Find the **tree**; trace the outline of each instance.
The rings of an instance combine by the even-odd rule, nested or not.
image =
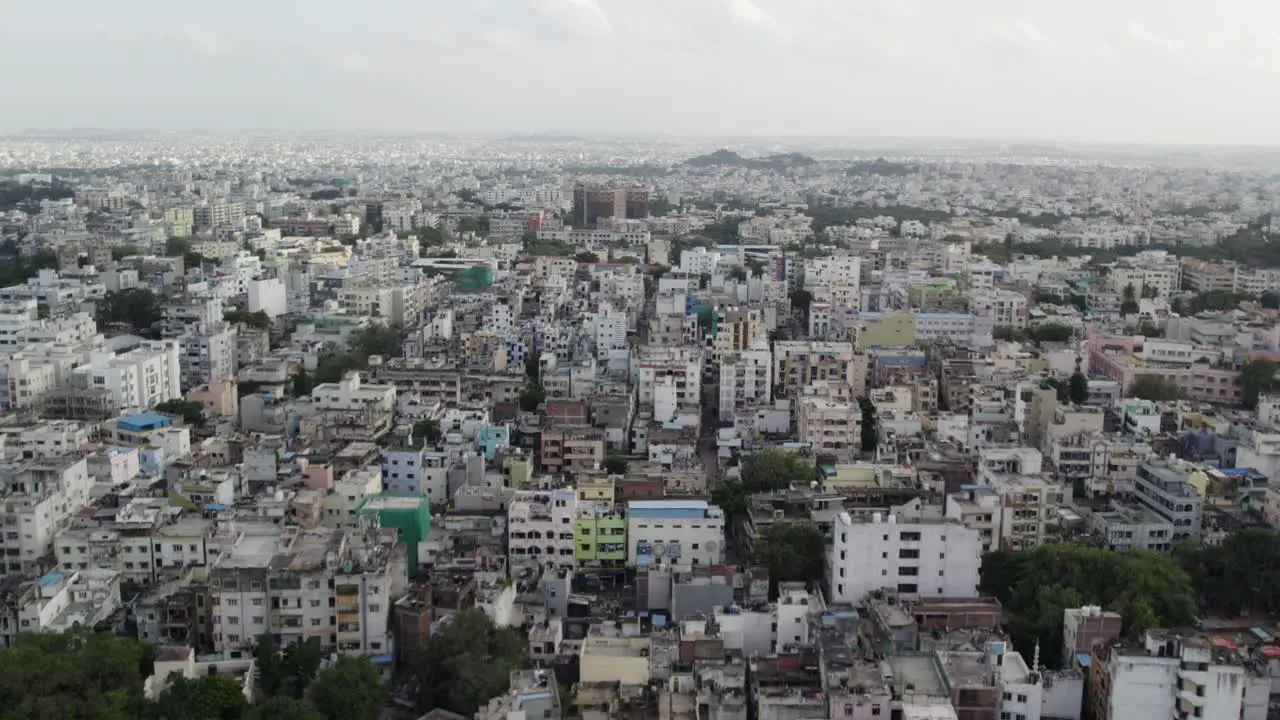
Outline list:
[[[1169,555],[1147,551],[1114,552],[1075,544],[1048,544],[1024,552],[998,551],[984,555],[981,571],[981,592],[1000,599],[1010,620],[1008,628],[1014,647],[1041,647],[1041,659],[1050,667],[1056,667],[1061,659],[1063,609],[1087,604],[1098,605],[1123,614],[1125,633],[1135,635],[1145,628],[1179,626],[1194,623],[1197,609],[1190,576]]]
[[[1075,329],[1069,326],[1055,323],[1049,323],[1033,328],[1030,332],[1032,338],[1038,343],[1064,343],[1069,341],[1075,336]]]
[[[808,522],[775,522],[755,546],[756,563],[764,565],[769,569],[770,597],[776,599],[778,583],[801,581],[812,587],[821,581],[825,573],[826,553],[823,535],[816,525]]]
[[[135,332],[141,332],[149,328],[163,317],[160,299],[153,293],[143,288],[127,288],[117,291],[107,293],[98,304],[98,324],[103,325],[118,323],[130,325]]]
[[[1203,545],[1187,541],[1174,547],[1173,556],[1192,579],[1202,608],[1207,612],[1216,615],[1236,616],[1244,613],[1270,615],[1280,612],[1280,534],[1271,530],[1248,528],[1229,535],[1220,545]]]
[[[743,487],[748,493],[767,492],[786,489],[791,486],[808,488],[810,482],[817,480],[815,465],[795,454],[772,448],[767,448],[751,454],[744,458],[741,469],[741,480]]]
[[[315,201],[333,200],[344,196],[341,190],[334,188],[326,188],[314,191],[310,194],[309,199]]]
[[[577,262],[591,264],[598,263],[600,260],[599,256],[593,252],[584,251],[576,254],[574,258]]]
[[[1156,338],[1163,337],[1164,331],[1150,322],[1144,322],[1139,329],[1140,333],[1145,337],[1150,338]]]
[[[415,423],[412,428],[413,437],[416,439],[421,439],[425,444],[434,446],[441,438],[443,434],[439,422],[433,419],[425,419]]]
[[[472,608],[454,614],[451,621],[434,634],[425,651],[415,664],[415,674],[419,682],[419,708],[423,710],[440,707],[470,718],[493,697],[508,691],[511,672],[522,667],[525,660],[525,641],[515,630],[497,627],[483,611]]]
[[[344,656],[339,657],[334,665],[320,673],[308,692],[311,702],[327,720],[379,720],[385,693],[379,671],[367,657]]]
[[[281,696],[271,698],[250,708],[244,716],[244,720],[325,720],[324,715],[309,702]]]
[[[520,392],[518,401],[520,409],[526,412],[534,412],[545,401],[546,395],[546,391],[541,385],[531,383],[526,385]]]
[[[1123,297],[1120,308],[1120,313],[1124,315],[1138,314],[1139,310],[1139,306],[1135,298],[1135,290],[1133,284],[1129,283],[1125,287],[1123,291]]]
[[[1259,299],[1261,306],[1266,309],[1280,309],[1280,293],[1273,291],[1263,292]]]
[[[168,257],[180,257],[192,252],[192,242],[190,238],[180,237],[175,237],[166,239],[165,248],[165,255]]]
[[[728,277],[733,280],[740,282],[747,281],[747,272],[745,268],[740,266],[734,266],[728,270]]]
[[[265,696],[276,696],[280,691],[283,681],[283,671],[279,645],[271,633],[264,633],[256,636],[253,650],[255,665],[258,675],[256,686],[258,691]]]
[[[1190,314],[1197,314],[1203,311],[1224,311],[1236,309],[1244,301],[1254,300],[1256,296],[1246,293],[1236,293],[1224,291],[1210,291],[1194,295],[1188,304]]]
[[[60,720],[66,718],[82,718],[88,720],[121,720],[143,717],[149,709],[142,693],[144,674],[149,674],[155,651],[134,641],[119,638],[111,633],[95,633],[83,627],[64,633],[21,634],[17,637],[12,647],[0,650],[0,715],[3,720]]]
[[[294,396],[300,398],[310,396],[316,384],[313,378],[304,370],[300,370],[292,376],[292,388]]]
[[[486,234],[489,230],[490,223],[488,218],[484,216],[469,216],[463,218],[459,221],[457,229],[459,233],[473,233],[481,235]]]
[[[207,675],[190,680],[179,676],[161,693],[156,703],[156,717],[161,720],[239,720],[249,706],[239,680],[225,674]]]
[[[1130,395],[1136,398],[1154,401],[1173,401],[1181,398],[1183,394],[1181,389],[1176,382],[1171,379],[1155,375],[1138,375],[1130,388]]]
[[[1280,385],[1277,381],[1276,374],[1280,367],[1277,363],[1266,358],[1256,358],[1248,361],[1241,367],[1236,381],[1242,388],[1244,406],[1250,409],[1256,408],[1260,394],[1273,392]]]
[[[323,645],[318,637],[312,637],[303,642],[292,643],[283,649],[281,661],[281,682],[279,693],[295,699],[301,699],[317,676],[324,654]]]
[[[712,491],[711,496],[712,503],[721,508],[726,517],[731,518],[748,514],[750,507],[750,495],[739,480],[732,478],[721,478],[716,484]]]
[[[398,328],[375,323],[361,329],[350,338],[349,343],[355,352],[364,356],[379,355],[385,358],[391,358],[400,357],[403,352],[400,333]]]
[[[224,311],[224,320],[229,323],[234,324],[245,324],[258,329],[270,329],[272,325],[272,321],[269,315],[264,311],[250,312],[246,310],[233,309]]]
[[[1013,342],[1023,342],[1028,340],[1031,336],[1025,331],[1009,326],[998,326],[993,329],[993,339],[1000,341]]]
[[[1170,309],[1173,313],[1181,316],[1186,314],[1183,300],[1180,298],[1174,298],[1171,302]]]
[[[790,299],[793,311],[799,311],[804,317],[808,317],[809,308],[813,299],[812,293],[803,289],[798,289],[790,294]]]
[[[1068,398],[1071,403],[1079,405],[1086,403],[1089,397],[1089,382],[1087,377],[1080,371],[1076,371],[1070,377],[1068,383]]]
[[[111,248],[111,256],[113,260],[118,261],[126,257],[140,254],[141,250],[136,245],[126,244]]]
[[[420,244],[420,255],[425,255],[429,248],[440,246],[444,244],[445,240],[443,232],[438,228],[431,226],[424,226],[416,229],[416,233]]]
[[[198,402],[176,399],[172,399],[156,405],[155,410],[163,413],[181,416],[185,423],[192,426],[201,427],[205,424],[204,407]]]
[[[610,455],[606,457],[604,465],[607,473],[611,475],[623,475],[628,471],[629,463],[625,457],[616,455]]]
[[[861,414],[861,448],[863,452],[874,452],[879,444],[878,431],[878,418],[875,406],[869,397],[858,397]]]

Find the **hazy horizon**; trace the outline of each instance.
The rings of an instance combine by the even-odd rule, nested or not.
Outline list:
[[[939,0],[624,0],[372,0],[356,6],[321,0],[299,7],[228,0],[211,12],[205,7],[146,0],[100,3],[72,0],[63,4],[12,4],[0,29],[0,66],[19,68],[0,88],[0,130],[169,129],[179,132],[269,131],[527,135],[543,133],[728,138],[892,139],[1006,143],[1232,147],[1280,146],[1280,97],[1269,91],[1280,75],[1280,5],[1251,0],[1227,0],[1209,7],[1183,0],[1090,1],[1043,7],[1007,0],[944,3]]]

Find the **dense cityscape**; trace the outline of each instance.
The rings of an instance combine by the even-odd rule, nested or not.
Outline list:
[[[1280,157],[1266,151],[875,140],[309,133],[78,132],[16,133],[0,141],[0,718],[583,720],[1104,720],[1280,718],[1280,362]]]

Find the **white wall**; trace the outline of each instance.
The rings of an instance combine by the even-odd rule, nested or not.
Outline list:
[[[902,523],[892,515],[883,518],[879,513],[874,514],[871,522],[855,522],[848,513],[842,512],[837,516],[833,532],[834,541],[829,558],[829,579],[833,603],[859,604],[869,592],[882,588],[894,589],[905,599],[937,597],[976,597],[981,561],[981,539],[978,531],[948,522]],[[904,588],[915,585],[914,593]]]

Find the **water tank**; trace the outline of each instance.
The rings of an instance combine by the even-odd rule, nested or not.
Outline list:
[[[888,517],[888,523],[891,524],[896,524],[896,516],[893,514],[889,514]]]
[[[873,524],[878,524],[882,522],[882,514],[879,512],[874,512],[872,518]]]

